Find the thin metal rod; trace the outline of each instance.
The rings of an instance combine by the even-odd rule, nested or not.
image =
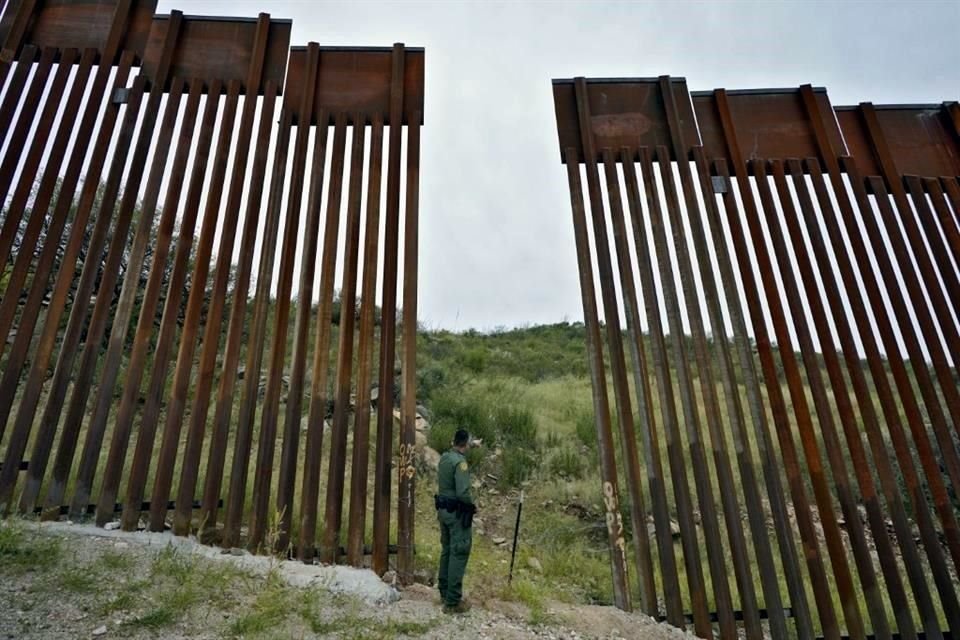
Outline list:
[[[45,92],[57,49],[48,46],[43,51],[27,92],[24,98],[19,117],[14,127],[6,152],[0,165],[0,204],[5,202],[16,171],[23,163],[22,155],[29,147],[27,140],[36,118],[41,115],[42,110],[40,104]],[[19,211],[8,208],[7,215],[0,233],[0,264],[7,264],[13,243],[19,229],[25,208],[21,207]],[[65,83],[69,67],[61,66],[56,74],[54,84]],[[59,92],[51,92],[49,97],[58,99],[62,93],[62,86]],[[38,134],[45,139],[50,130],[49,126]],[[54,103],[55,99],[50,99],[44,103]]]
[[[204,106],[181,224],[181,232],[170,276],[148,384],[138,430],[138,436],[127,480],[121,526],[128,531],[137,527],[149,470],[154,457],[155,439],[173,346],[187,273],[189,258],[210,151],[214,126],[219,108],[220,80],[211,82],[207,101]],[[118,465],[122,466],[136,409],[135,403],[131,403],[129,412],[117,418],[110,453]],[[211,243],[216,224],[216,220],[204,219],[196,251],[197,261],[206,261],[204,247]],[[106,508],[113,503],[118,484],[114,481],[108,483],[105,475],[100,502]],[[139,387],[139,380],[128,380],[126,385]],[[124,391],[132,399],[136,391]],[[205,286],[194,281],[191,286]],[[101,515],[99,509],[97,513],[98,525]]]
[[[206,319],[208,326],[213,326],[211,342],[216,345],[219,341],[219,323],[213,322],[213,316],[219,317],[224,297],[213,295],[208,299],[206,286],[210,268],[213,238],[206,244],[202,235],[194,259],[194,268],[191,277],[191,288],[182,325],[172,387],[166,405],[165,420],[161,448],[156,462],[150,512],[150,530],[163,532],[177,455],[193,365],[197,334],[204,305],[208,305]],[[241,85],[240,81],[235,79],[229,83],[211,175],[204,214],[204,225],[209,221],[215,225],[218,221]],[[237,210],[228,211],[222,222],[220,256],[232,256],[232,245],[237,223]],[[221,88],[215,81],[206,100],[219,102]],[[202,371],[197,378],[204,380]],[[212,373],[206,372],[208,382]]]
[[[260,87],[270,27],[270,14],[261,13],[258,19],[250,65],[245,85],[246,93],[234,150],[234,160],[225,212],[225,225],[222,230],[210,306],[207,311],[197,381],[177,492],[176,508],[173,521],[173,530],[176,535],[188,535],[190,528],[190,517],[199,469],[211,392],[219,347],[223,312],[226,299],[239,213],[251,143],[251,134],[255,118],[257,101],[255,88]],[[219,442],[215,437],[211,446],[216,447]]]
[[[803,556],[806,560],[824,637],[835,640],[840,637],[839,623],[836,616],[825,571],[792,433],[793,429],[787,410],[779,380],[778,371],[764,315],[745,233],[742,225],[738,208],[728,207],[727,220],[734,246],[762,369],[766,383],[769,404],[772,414],[798,527],[803,545]],[[758,220],[757,205],[746,174],[747,168],[736,136],[731,113],[725,92],[719,89],[714,94],[726,144],[734,163],[734,173],[740,193],[742,205],[748,219],[755,244],[762,239],[756,224]],[[766,252],[762,252],[762,259],[758,254],[758,266],[767,290],[772,270]],[[798,415],[809,421],[809,412],[803,413],[805,398],[801,396]],[[780,300],[779,295],[770,296],[768,291],[768,300]],[[788,358],[793,354],[787,349],[780,349]]]
[[[275,324],[261,418],[260,435],[254,479],[253,496],[253,510],[251,515],[247,544],[250,549],[257,549],[262,545],[269,522],[268,510],[275,449],[280,396],[287,345],[288,322],[291,303],[290,295],[300,228],[300,218],[307,150],[318,73],[319,51],[317,44],[312,42],[307,51],[306,74],[307,81],[301,97],[291,172],[291,180],[284,226],[284,235],[277,287]],[[285,510],[281,517],[285,524],[291,521],[287,506],[278,504],[276,508]],[[313,292],[300,290],[301,300],[310,298]],[[291,387],[288,392],[301,394],[301,388]]]
[[[740,402],[740,392],[727,337],[715,275],[709,263],[701,263],[701,278],[706,286],[708,307],[722,373],[721,377],[738,465],[740,473],[753,545],[756,556],[766,609],[769,613],[770,634],[776,638],[785,638],[787,633],[783,602],[780,592],[778,572],[774,562],[767,525],[767,520],[759,490],[759,485],[749,441],[743,408]],[[744,347],[752,364],[752,355],[746,342],[741,306],[732,269],[721,217],[703,147],[696,146],[692,150],[708,217],[708,223],[724,292],[726,307],[730,316],[737,348]],[[706,245],[707,240],[700,229],[691,225],[694,232],[698,255],[708,256]],[[745,386],[756,386],[755,373],[742,366]],[[747,610],[742,603],[740,609]]]
[[[53,117],[62,105],[64,113],[78,113],[97,50],[86,49],[82,58],[65,104],[48,98],[29,154],[21,170],[18,185],[12,200],[5,208],[6,218],[2,235],[7,235],[6,227],[12,227],[12,237],[18,234],[20,239],[12,270],[6,273],[6,287],[0,300],[0,337],[9,335],[27,276],[30,270],[42,231],[46,243],[52,244],[59,241],[67,221],[67,216],[48,218],[48,210],[58,178],[59,172],[76,119],[67,117],[61,123],[48,157],[50,158],[38,186],[36,178],[46,142],[46,135],[53,127]],[[65,52],[50,94],[60,96],[77,52],[72,49]],[[49,273],[49,266],[41,274],[38,263],[30,286],[42,288]],[[20,234],[19,228],[32,194],[29,222]],[[0,356],[5,351],[7,340],[0,342]]]
[[[320,556],[323,562],[336,562],[340,546],[339,541],[341,532],[347,439],[354,344],[357,272],[360,238],[360,221],[365,133],[364,117],[357,113],[354,119],[348,198],[343,270],[340,292],[340,317],[336,375],[334,385],[334,405],[330,441],[330,453],[326,493],[325,516],[326,525],[323,535]],[[340,206],[339,192],[342,187],[342,176],[331,175],[336,178],[337,194],[332,197],[328,194],[328,202],[339,210]],[[334,149],[335,154],[343,155],[342,144]],[[334,194],[332,182],[329,194]]]
[[[144,261],[150,244],[160,187],[165,171],[170,144],[181,101],[182,87],[178,81],[168,99],[157,139],[157,144],[132,245],[126,254],[126,269],[121,290],[113,315],[107,352],[102,365],[96,407],[105,402],[102,397],[107,396],[112,400],[128,331],[129,321],[139,290]],[[75,382],[67,411],[54,468],[53,481],[44,504],[57,510],[61,503],[86,409],[89,391],[93,383],[92,377],[81,377]],[[87,331],[88,338],[81,358],[80,371],[93,370],[102,351],[101,341],[91,333],[96,324],[105,323],[110,310],[109,301],[105,296],[93,313],[96,318],[99,308],[102,320],[91,324]],[[136,207],[137,188],[125,190],[121,207]],[[58,517],[52,508],[46,517]],[[102,432],[97,424],[95,438]],[[88,439],[92,436],[88,425]]]
[[[758,638],[762,635],[759,617],[753,613],[758,608],[734,484],[712,370],[712,359],[702,318],[694,301],[699,297],[695,282],[682,218],[677,214],[671,223],[685,297],[689,303],[687,313],[692,331],[700,384],[723,510],[735,575],[741,598],[741,609],[747,612],[744,620],[747,637]],[[678,108],[669,76],[659,78],[660,91],[665,104],[674,157],[678,159],[677,166],[688,219],[692,234],[707,306],[713,307],[711,321],[715,334],[719,333],[723,343],[723,321],[708,251],[702,227],[702,216],[688,160],[689,152],[683,141]],[[716,604],[722,634],[733,628],[732,599],[727,595],[731,611],[721,609],[719,597]],[[677,204],[676,185],[671,172],[666,183],[671,203]],[[722,590],[729,591],[725,575],[725,564],[721,559],[713,573],[723,572]],[[705,527],[708,544],[712,537],[719,544],[719,531],[712,531],[715,525]],[[715,522],[717,517],[713,500],[703,515]],[[705,454],[696,453],[703,456],[703,469],[707,468]]]
[[[244,386],[237,423],[222,543],[226,548],[238,546],[240,537],[240,524],[243,517],[249,461],[253,434],[253,426],[258,398],[267,320],[270,303],[270,290],[272,281],[288,156],[292,118],[291,110],[285,105],[281,111],[280,122],[274,154],[274,167],[262,241],[253,316],[248,339],[244,375]],[[229,418],[229,414],[225,414],[225,420]]]
[[[367,505],[367,484],[369,469],[369,433],[371,409],[371,393],[373,358],[377,268],[379,255],[380,199],[382,182],[383,130],[383,116],[379,113],[373,117],[368,175],[368,186],[365,228],[364,262],[360,303],[360,316],[355,415],[352,458],[348,533],[345,558],[350,565],[358,566],[362,563]],[[318,345],[317,352],[318,356],[328,353],[329,347],[322,349]],[[330,276],[330,296],[333,280]]]
[[[120,108],[109,103],[100,105],[111,68],[100,66],[91,87],[86,109],[80,121],[69,163],[61,181],[46,241],[40,256],[34,267],[33,282],[47,283],[56,263],[62,235],[70,213],[86,152],[91,140],[93,129],[99,116],[102,134],[94,145],[88,175],[98,181],[106,152]],[[3,436],[18,382],[28,355],[41,307],[48,292],[46,287],[31,286],[21,312],[17,332],[0,378],[0,442]],[[72,282],[76,262],[92,206],[77,206],[60,265],[70,265],[69,276],[59,274],[46,308],[48,318],[57,318],[54,326],[47,324],[40,340],[33,351],[33,361],[43,360],[44,376],[65,303],[67,289]],[[0,335],[9,335],[19,302],[19,295],[12,295],[16,288],[9,288],[0,305]],[[43,201],[44,194],[53,195],[53,189],[59,177],[59,168],[52,165],[45,172],[44,181],[49,176],[52,184],[49,192],[42,186],[32,209],[44,216],[51,200]],[[126,82],[133,54],[127,54],[118,66],[114,87],[123,86]],[[10,278],[10,287],[16,283],[16,264]],[[54,337],[48,338],[48,326]]]
[[[875,344],[872,332],[860,331],[893,444],[896,450],[904,483],[914,505],[913,515],[930,561],[930,567],[948,620],[955,629],[959,611],[954,584],[941,553],[939,536],[923,505],[927,502],[928,490],[945,530],[957,530],[957,523],[931,443],[901,355],[891,320],[886,312],[878,281],[872,270],[861,266],[860,273],[886,353],[885,360],[900,392],[899,408],[889,388],[884,360]],[[862,179],[852,158],[842,157],[842,165],[849,178],[859,209],[871,214],[855,217],[849,216],[846,208],[840,209],[857,264],[866,265],[869,258],[856,219],[862,220],[870,243],[882,242],[879,228]],[[881,255],[878,264],[883,280],[894,283],[890,259]],[[910,464],[914,451],[926,473],[927,483],[923,483]],[[912,446],[905,438],[901,423],[900,406],[914,437]],[[815,162],[809,166],[815,182],[822,177]],[[836,218],[831,208],[824,208],[828,224]],[[852,279],[854,272],[851,265],[850,276],[841,268],[841,274]],[[828,226],[832,236],[839,232]],[[956,564],[954,548],[949,548]],[[925,626],[934,622],[926,618]],[[877,203],[882,202],[878,192]]]
[[[293,345],[293,363],[289,377],[288,394],[276,509],[283,513],[278,552],[288,545],[293,514],[302,409],[303,391],[313,300],[314,278],[316,269],[317,249],[321,210],[319,195],[324,179],[328,131],[326,110],[321,110],[316,131],[311,173],[311,192],[308,203],[304,245],[302,250],[300,279],[298,288],[299,296]],[[345,116],[340,115],[341,122],[334,138],[332,180],[342,180]],[[332,238],[324,237],[326,247],[328,242],[336,242],[338,230],[335,221],[339,221],[339,206],[332,217],[328,208],[327,226],[333,223]],[[340,178],[335,177],[339,170]]]
[[[408,126],[408,137],[404,234],[403,317],[402,357],[400,459],[398,466],[398,573],[403,583],[408,584],[413,581],[415,531],[416,433],[416,411],[417,401],[416,378],[418,251],[419,207],[420,137],[421,112],[415,112]]]
[[[585,170],[589,200],[589,212],[592,223],[599,275],[601,302],[606,324],[607,343],[621,444],[623,451],[623,464],[626,470],[628,490],[630,497],[630,516],[635,542],[638,546],[638,559],[641,575],[651,571],[651,559],[648,540],[639,533],[644,530],[646,522],[632,408],[626,370],[610,253],[601,188],[592,131],[589,104],[587,99],[585,78],[578,78],[575,82],[576,100],[581,139],[585,154]],[[632,607],[627,592],[625,610],[630,611]],[[607,519],[612,516],[607,504]],[[642,601],[641,607],[650,605]],[[619,198],[615,204],[620,205]],[[617,513],[615,518],[622,517]]]
[[[5,142],[18,107],[30,72],[37,57],[38,49],[33,45],[25,45],[22,50],[15,69],[6,90],[3,101],[0,105],[0,147]],[[8,72],[10,65],[8,61],[0,61],[0,85]]]
[[[706,552],[719,619],[724,634],[734,633],[733,609],[725,562],[726,553],[721,542],[717,515],[707,459],[701,432],[702,428],[693,383],[693,372],[685,336],[679,299],[681,290],[687,299],[688,320],[694,333],[695,350],[697,335],[703,333],[702,327],[695,328],[699,317],[694,308],[694,281],[684,234],[676,185],[673,174],[670,154],[665,146],[656,148],[656,157],[668,218],[653,227],[656,248],[662,264],[669,264],[670,254],[665,223],[669,220],[682,289],[677,292],[674,272],[661,266],[661,286],[664,296],[679,388],[680,401],[683,413],[690,459],[706,548]],[[681,528],[690,527],[691,558],[700,563],[702,555],[697,542],[697,529],[692,513],[679,519]],[[712,376],[707,368],[698,372],[701,380],[708,378],[713,387]],[[707,357],[705,350],[699,359],[703,365]],[[717,408],[714,395],[713,406],[708,411]]]
[[[645,375],[645,357],[641,364],[642,346],[636,333],[640,325],[638,315],[635,320],[632,313],[636,308],[636,292],[632,280],[632,266],[623,262],[629,259],[629,249],[626,239],[627,235],[616,165],[612,150],[604,147],[602,154],[618,267],[625,303],[632,298],[626,319],[635,384],[639,379],[640,384],[635,386],[639,415],[645,417],[652,417],[652,408],[649,396],[649,387]],[[631,501],[631,523],[634,533],[635,558],[639,576],[640,608],[649,615],[656,615],[656,592],[653,574],[653,564],[649,538],[646,532],[646,512],[642,498],[642,478],[639,468],[639,455],[636,445],[624,445],[624,456],[628,459],[632,455],[636,464],[636,476],[628,478]],[[629,280],[629,289],[623,284],[625,275]],[[605,262],[610,263],[608,247]],[[625,365],[623,383],[627,383]],[[612,265],[608,276],[613,278]],[[597,171],[595,162],[592,170]]]
[[[87,172],[88,179],[84,184],[54,286],[49,299],[44,327],[33,352],[32,363],[19,405],[18,413],[28,413],[33,419],[48,372],[48,367],[60,328],[61,318],[69,295],[74,285],[77,260],[84,245],[86,233],[107,151],[120,110],[119,106],[107,104],[102,117],[101,129],[104,133],[95,144]],[[42,287],[32,287],[21,316],[21,323],[0,382],[0,440],[10,414],[21,371],[27,356],[39,310],[47,291]],[[73,198],[83,161],[83,154],[72,157],[63,181],[53,216],[66,218],[73,204]],[[133,58],[132,54],[126,54],[122,60],[115,77],[115,86],[125,86]],[[42,265],[53,265],[60,243],[49,242],[45,247],[37,268],[39,274]],[[104,221],[96,225],[89,246],[101,246],[109,227],[110,211]],[[96,119],[96,110],[87,112],[80,130],[90,132]],[[79,340],[82,324],[75,324],[73,340]],[[83,291],[84,282],[82,276],[77,291]],[[91,271],[89,275],[91,288],[95,272]],[[71,336],[69,325],[64,339]],[[118,149],[123,143],[122,135],[118,140]],[[132,103],[128,108],[139,108]],[[140,97],[134,97],[137,106]],[[77,144],[82,144],[78,136]],[[138,95],[142,95],[142,86]]]
[[[66,394],[82,332],[86,323],[90,297],[100,265],[120,184],[120,180],[136,124],[146,79],[139,77],[134,81],[121,130],[115,146],[113,159],[105,188],[100,200],[96,224],[87,248],[87,257],[74,293],[74,302],[46,400],[47,407],[56,406],[57,412],[45,411],[35,442],[49,443],[42,446],[51,446],[60,415],[59,410]],[[0,513],[8,513],[16,479],[15,467],[19,466],[34,420],[35,414],[48,373],[47,364],[39,358],[34,360],[18,410],[13,432],[7,446],[3,467],[0,471]],[[81,199],[80,211],[93,207],[96,192],[85,190],[86,199]],[[61,319],[47,318],[47,327],[51,327],[50,350]],[[60,275],[69,274],[72,281],[74,265],[63,264]]]
[[[647,239],[648,235],[641,203],[639,186],[632,152],[624,149],[621,154],[635,244],[637,251],[639,272],[651,345],[651,349],[662,415],[665,428],[676,430],[676,412],[660,310],[654,283],[654,271]],[[661,447],[652,410],[652,397],[647,401],[648,409],[641,433],[651,499],[668,622],[682,629],[685,625],[684,610],[677,569],[669,508],[666,495],[666,481],[661,458]],[[642,346],[640,331],[639,305],[634,299],[636,289],[632,284],[632,265],[628,264],[629,252],[624,252],[621,269],[622,289],[630,302],[630,313],[627,317],[635,332],[633,349],[635,376],[639,373],[639,383],[635,380],[636,388],[642,390],[645,385],[649,388],[649,382],[645,380],[645,364],[641,362]],[[652,194],[645,189],[651,218],[655,215]],[[668,432],[668,443],[672,439]]]
[[[271,80],[266,83],[262,102],[256,149],[252,168],[240,250],[240,256],[230,313],[230,319],[217,394],[212,436],[207,463],[200,517],[205,533],[215,529],[220,505],[220,494],[223,483],[224,471],[240,355],[241,342],[244,336],[247,304],[253,259],[260,213],[278,89],[276,81]],[[237,436],[238,442],[242,431],[237,423]]]
[[[773,251],[781,276],[788,307],[806,371],[807,384],[813,399],[835,492],[846,522],[846,529],[863,591],[863,596],[873,627],[873,634],[879,638],[887,638],[891,635],[877,577],[859,513],[856,505],[833,414],[833,408],[820,370],[826,365],[836,407],[840,421],[853,426],[855,418],[823,308],[818,302],[820,294],[815,282],[804,291],[799,286],[790,258],[778,212],[778,208],[785,218],[795,220],[798,215],[786,181],[782,161],[771,159],[770,164],[779,197],[779,209],[763,162],[754,161],[754,170]],[[882,562],[893,559],[885,524],[872,532],[876,551]],[[902,604],[905,597],[895,566],[892,575],[885,573],[893,601]],[[822,354],[817,353],[802,300],[809,300],[809,308],[818,332]],[[861,487],[863,500],[869,502],[876,494],[867,468],[860,466],[868,472]],[[851,461],[854,465],[864,460],[862,448],[854,446],[851,450]],[[915,635],[912,621],[908,616],[901,631],[907,636]]]
[[[312,561],[315,555],[315,543],[323,432],[326,424],[328,392],[330,343],[332,335],[332,320],[334,299],[335,267],[337,259],[340,210],[345,144],[345,114],[339,114],[337,119],[340,123],[340,137],[335,144],[327,211],[324,224],[319,289],[319,300],[311,384],[311,396],[308,414],[308,426],[301,496],[301,508],[299,558],[304,561]],[[309,210],[313,216],[318,216],[321,208],[322,175],[315,172],[312,176]],[[320,125],[324,131],[328,128],[325,112]],[[336,206],[331,205],[335,198]],[[312,253],[316,252],[315,244]]]
[[[613,583],[614,603],[618,608],[626,610],[630,608],[627,572],[626,546],[619,508],[619,491],[614,448],[610,422],[610,412],[602,345],[597,309],[586,217],[577,151],[571,147],[565,151],[580,283],[586,333],[588,362],[591,377],[594,418],[597,433],[598,449],[606,511],[610,516],[607,520],[607,532]]]
[[[839,337],[864,428],[873,453],[872,459],[893,521],[901,552],[928,637],[937,637],[939,630],[936,625],[928,626],[935,616],[920,559],[904,509],[887,448],[883,440],[882,433],[844,306],[844,300],[848,300],[857,322],[867,318],[858,288],[845,298],[841,296],[835,273],[831,265],[808,186],[799,162],[790,159],[787,164],[799,202],[827,300],[832,311],[833,323]],[[910,635],[914,625],[903,588],[897,585],[900,577],[891,578],[890,574],[898,571],[887,533],[883,511],[869,472],[869,463],[861,442],[856,420],[849,414],[850,408],[842,408],[848,415],[840,420],[845,432],[854,469],[861,487],[861,493],[889,589],[896,589],[897,593],[891,593],[891,602],[901,635]],[[819,308],[814,315],[824,360],[828,364],[834,394],[847,391],[825,313]],[[815,291],[816,279],[802,236],[799,219],[795,216],[785,216],[804,286]],[[890,401],[888,384],[882,362],[878,361],[869,365],[882,375],[877,394],[888,394],[880,403]],[[868,359],[877,358],[876,341],[870,336],[871,346],[865,349]],[[850,266],[846,252],[838,260],[843,271]],[[836,220],[832,216],[827,226],[836,229]],[[904,462],[912,467],[912,462],[908,456]],[[914,508],[926,509],[922,502]],[[840,253],[838,245],[834,244],[836,254]]]
[[[394,393],[397,277],[400,194],[400,171],[404,90],[405,50],[403,44],[398,43],[393,46],[391,61],[392,65],[390,97],[388,162],[381,315],[380,350],[377,410],[377,436],[374,490],[373,545],[372,569],[379,575],[385,573],[388,567],[386,550],[389,541],[393,443],[392,438]]]

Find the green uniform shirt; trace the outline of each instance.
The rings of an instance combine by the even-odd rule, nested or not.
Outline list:
[[[438,466],[438,493],[441,497],[450,498],[456,498],[466,503],[472,504],[470,472],[464,455],[454,449],[450,449],[441,456]]]

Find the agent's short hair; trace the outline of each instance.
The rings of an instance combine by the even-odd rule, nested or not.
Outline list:
[[[458,429],[455,434],[453,441],[454,446],[463,446],[467,444],[469,440],[469,434],[467,430],[463,429]]]

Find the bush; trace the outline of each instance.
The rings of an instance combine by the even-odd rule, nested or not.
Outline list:
[[[517,447],[512,447],[504,449],[501,460],[502,468],[500,478],[501,484],[508,487],[516,487],[531,477],[537,466],[537,460],[529,450]]]
[[[503,446],[526,448],[532,450],[537,449],[537,431],[534,416],[530,410],[517,407],[498,407],[494,416],[494,423]]]
[[[433,401],[431,409],[434,414],[436,423],[441,423],[452,426],[451,436],[457,429],[462,428],[470,432],[473,437],[482,439],[488,444],[493,440],[494,432],[492,426],[489,412],[484,403],[479,400],[450,392],[437,394]]]
[[[580,442],[592,450],[596,450],[598,446],[594,416],[592,412],[582,412],[576,420],[575,427],[577,437]]]
[[[419,399],[425,401],[429,400],[443,388],[447,381],[447,375],[445,370],[438,365],[433,364],[417,370],[417,394]]]
[[[466,350],[459,359],[462,366],[475,374],[481,374],[486,366],[487,355],[484,349],[478,347]]]
[[[453,423],[443,422],[435,422],[428,431],[427,436],[427,441],[429,446],[437,451],[441,452],[445,451],[451,446],[456,427]]]
[[[552,474],[562,476],[566,478],[577,479],[582,478],[584,471],[583,457],[569,447],[565,447],[553,455],[550,460],[549,467]]]
[[[562,440],[560,434],[554,431],[548,431],[544,439],[544,444],[547,449],[555,449],[561,446]]]

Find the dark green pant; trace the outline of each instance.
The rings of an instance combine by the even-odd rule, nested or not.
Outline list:
[[[438,513],[438,520],[440,525],[442,550],[441,552],[438,585],[441,597],[447,606],[456,606],[462,600],[462,584],[472,544],[472,528],[463,528],[458,514],[441,509]]]

